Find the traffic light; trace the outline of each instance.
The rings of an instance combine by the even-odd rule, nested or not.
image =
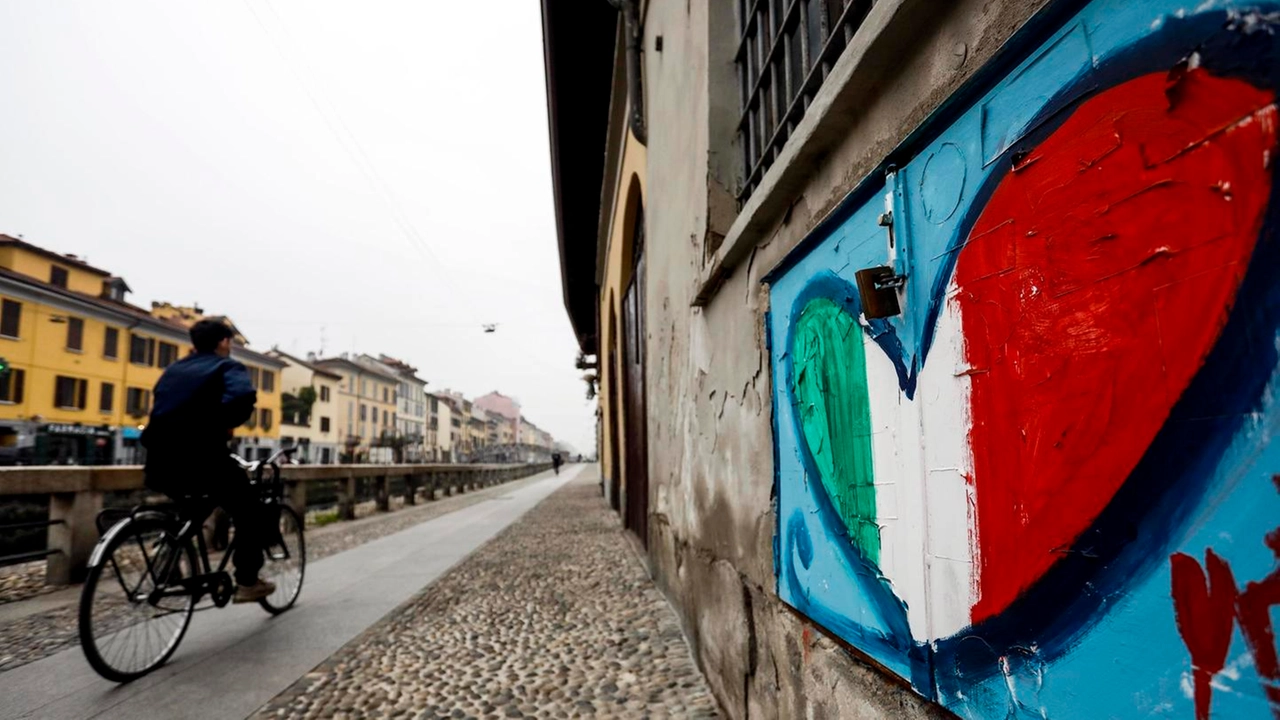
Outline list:
[[[7,359],[0,357],[0,379],[7,377],[10,371],[10,365]]]

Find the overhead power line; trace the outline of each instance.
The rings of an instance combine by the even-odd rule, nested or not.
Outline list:
[[[453,292],[461,294],[453,281],[452,274],[410,218],[356,136],[333,102],[323,102],[304,76],[310,65],[298,58],[303,53],[288,51],[278,40],[250,0],[242,1],[299,86],[335,140],[364,177],[373,191],[387,207],[391,218],[408,243],[431,264],[440,278]],[[296,45],[283,20],[270,0],[263,0],[288,44],[296,49]],[[475,325],[481,324],[464,301],[464,312],[471,316]]]

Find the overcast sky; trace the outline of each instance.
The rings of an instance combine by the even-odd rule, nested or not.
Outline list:
[[[539,3],[529,0],[478,3],[429,0],[111,0],[0,0],[0,230],[59,252],[76,253],[128,280],[137,305],[164,299],[231,316],[257,350],[388,353],[418,366],[430,389],[453,388],[473,397],[495,389],[518,398],[528,419],[585,451],[594,446],[594,408],[574,367],[576,345],[561,299],[549,166]],[[483,333],[482,323],[499,323],[496,333]]]

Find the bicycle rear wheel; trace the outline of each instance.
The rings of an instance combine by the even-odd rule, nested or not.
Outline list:
[[[280,503],[278,519],[279,536],[267,547],[262,576],[276,585],[276,590],[269,596],[259,601],[261,606],[271,614],[279,614],[292,607],[300,593],[305,573],[305,543],[302,518],[290,507]]]
[[[96,672],[106,679],[118,682],[128,682],[147,674],[167,661],[176,649],[187,629],[196,603],[194,594],[153,599],[153,591],[197,574],[197,556],[191,541],[177,546],[167,523],[159,519],[125,520],[126,525],[108,534],[110,538],[104,548],[102,561],[89,569],[81,594],[79,613],[79,636],[86,659]],[[168,574],[162,577],[167,566]]]

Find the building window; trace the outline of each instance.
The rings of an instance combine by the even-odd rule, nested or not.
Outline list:
[[[20,302],[4,299],[0,306],[0,335],[14,339],[19,338],[21,310],[22,306]]]
[[[274,392],[274,373],[271,371],[263,370],[261,374],[262,384],[262,391],[269,393]]]
[[[104,337],[104,344],[103,357],[109,359],[118,359],[119,332],[116,328],[106,327]]]
[[[260,389],[261,374],[259,368],[253,367],[248,367],[247,369],[250,379],[252,387],[256,390]]]
[[[67,317],[67,333],[66,346],[67,350],[79,352],[83,352],[84,321],[82,318],[72,317]]]
[[[388,397],[389,393],[388,388],[384,387],[382,389],[382,402],[388,402]]]
[[[51,267],[50,282],[53,285],[62,288],[67,288],[69,274],[67,269],[56,265]]]
[[[24,399],[25,371],[20,369],[11,369],[6,375],[0,378],[0,403],[15,404],[21,404]]]
[[[87,380],[64,376],[57,376],[55,380],[55,393],[54,404],[56,408],[81,410],[85,409],[87,402]]]
[[[105,382],[101,384],[100,401],[100,411],[103,413],[109,413],[113,411],[114,401],[114,384]]]
[[[367,384],[367,380],[362,378],[360,384],[360,394],[362,397],[367,395],[368,391]]]
[[[158,366],[161,368],[166,368],[178,360],[178,347],[172,343],[160,342],[158,346]]]
[[[330,432],[331,423],[330,422],[330,418],[326,417],[320,417],[320,430],[322,433],[326,433]]]
[[[130,340],[130,362],[138,365],[151,366],[155,365],[156,341],[152,338],[148,338],[131,333]]]
[[[388,411],[384,409],[382,412],[382,423],[385,427],[388,424],[389,420],[388,421],[389,415]]]
[[[260,409],[261,420],[260,421],[261,426],[264,431],[268,431],[271,429],[273,422],[273,414],[271,409],[267,408]]]
[[[319,400],[322,402],[330,402],[330,389],[326,386],[321,386],[319,393]]]
[[[738,133],[743,155],[743,184],[738,193],[739,202],[745,201],[759,185],[762,177],[779,154],[837,60],[867,15],[872,2],[831,0],[738,0],[739,40],[735,62],[738,72],[740,107]]]
[[[129,415],[136,418],[144,417],[149,413],[150,407],[150,391],[145,389],[132,387],[127,389],[126,400],[126,410]]]
[[[359,418],[362,423],[367,419],[367,406],[361,403],[360,407]]]

